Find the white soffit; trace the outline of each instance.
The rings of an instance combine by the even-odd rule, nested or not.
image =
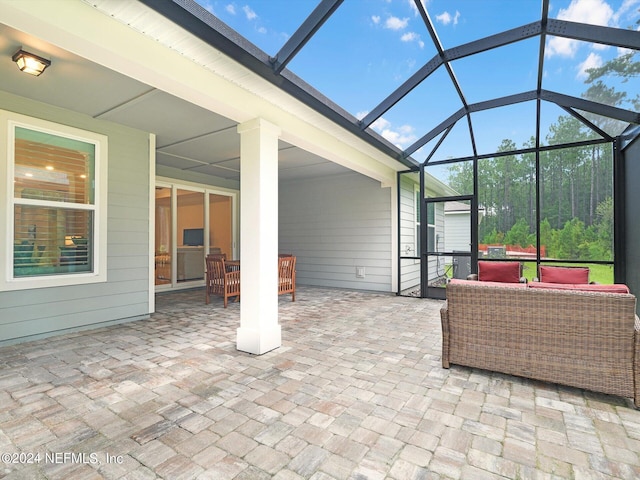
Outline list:
[[[286,111],[297,119],[297,131],[288,128],[275,118],[276,112],[266,110],[252,102],[246,102],[241,105],[235,105],[236,115],[229,111],[219,112],[240,123],[256,117],[263,117],[283,127],[281,139],[349,168],[377,179],[387,185],[395,181],[395,172],[407,168],[402,164],[341,127],[220,52],[154,11],[135,1],[107,0],[83,1],[112,18],[149,37],[161,45],[175,52],[269,103],[278,110]],[[336,140],[349,148],[336,148]],[[318,129],[326,134],[319,138]],[[371,161],[378,162],[379,166],[372,165]],[[306,123],[306,128],[298,122]]]

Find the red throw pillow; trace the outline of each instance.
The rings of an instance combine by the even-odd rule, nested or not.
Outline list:
[[[520,279],[520,262],[483,261],[478,261],[478,280],[483,281],[507,283],[519,283]]]
[[[589,267],[570,267],[548,266],[539,266],[540,282],[551,283],[576,284],[589,284]]]

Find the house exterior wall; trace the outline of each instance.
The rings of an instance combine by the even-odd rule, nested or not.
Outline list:
[[[418,193],[419,183],[418,174],[403,174],[400,178],[400,193],[399,197],[400,207],[400,255],[407,257],[416,256],[419,251],[419,233],[415,225],[418,220],[417,203],[416,197]],[[400,263],[400,292],[420,287],[420,270],[421,260],[407,259],[402,259]],[[436,242],[436,251],[442,251],[445,247],[446,238],[444,204],[439,202],[434,204],[434,235]],[[429,281],[434,280],[444,275],[447,261],[444,257],[429,256],[428,261],[428,267]],[[427,197],[438,196],[442,193],[427,189]]]
[[[444,229],[445,239],[444,247],[446,251],[461,251],[470,252],[470,212],[456,212],[454,213],[445,213],[446,220]]]
[[[416,188],[419,184],[413,178],[408,175],[402,175],[400,178],[400,190],[399,194],[400,214],[399,222],[400,226],[400,252],[401,256],[416,256],[419,251],[419,241],[416,229],[417,216],[416,205]],[[400,283],[399,290],[402,291],[412,288],[420,284],[420,260],[404,259],[400,263]]]
[[[279,183],[279,251],[297,255],[297,283],[303,285],[325,286],[380,291],[392,291],[392,264],[395,260],[396,252],[392,251],[392,237],[397,234],[392,225],[392,188],[381,188],[379,182],[358,174],[354,173],[337,176]],[[364,267],[364,278],[356,278],[356,267]]]
[[[30,289],[0,292],[0,343],[62,331],[110,322],[131,320],[148,317],[150,310],[149,275],[149,224],[150,212],[149,187],[150,177],[149,154],[149,134],[112,123],[93,119],[89,117],[0,91],[0,108],[33,117],[98,133],[108,137],[108,163],[107,282],[101,283]],[[0,208],[6,209],[6,197],[2,196]]]
[[[439,252],[443,251],[446,240],[445,227],[445,223],[444,204],[439,202],[435,204],[434,212],[435,220],[435,242],[436,246],[435,250]],[[446,257],[432,256],[429,259],[428,271],[429,275],[428,280],[430,281],[438,279],[442,277],[446,274],[446,265],[448,260]]]

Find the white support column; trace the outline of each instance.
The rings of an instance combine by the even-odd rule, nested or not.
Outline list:
[[[277,126],[258,118],[238,125],[238,132],[241,136],[240,236],[241,282],[240,327],[237,331],[237,349],[254,354],[262,354],[281,346],[281,329],[278,323],[277,267],[278,253],[278,139],[281,132]]]

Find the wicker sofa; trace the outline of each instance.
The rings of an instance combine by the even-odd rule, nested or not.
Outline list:
[[[444,369],[453,364],[489,370],[601,392],[633,399],[636,408],[640,408],[640,321],[635,313],[636,299],[632,294],[610,293],[561,289],[531,288],[524,284],[503,284],[458,280],[447,285],[447,301],[441,309],[441,317],[443,338],[442,361]]]

